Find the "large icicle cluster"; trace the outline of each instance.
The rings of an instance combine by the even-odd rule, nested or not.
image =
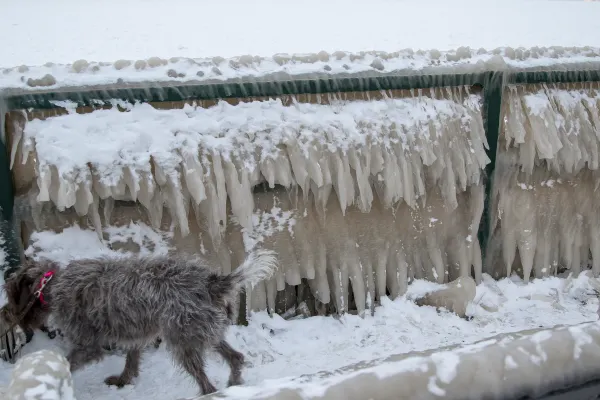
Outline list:
[[[484,185],[472,185],[467,191],[459,194],[458,207],[452,210],[446,206],[439,190],[430,189],[426,203],[412,208],[403,202],[396,208],[385,208],[379,200],[375,200],[369,213],[362,212],[355,206],[350,207],[344,215],[335,194],[331,196],[327,204],[327,217],[322,219],[311,198],[304,200],[302,195],[294,196],[281,189],[273,192],[255,193],[256,208],[253,230],[241,229],[241,236],[247,251],[258,246],[275,249],[279,255],[280,267],[273,279],[260,284],[254,289],[250,302],[251,309],[275,309],[275,298],[277,291],[284,290],[286,285],[299,285],[302,279],[306,279],[316,299],[323,303],[333,300],[338,311],[356,308],[359,313],[373,306],[375,301],[388,294],[393,298],[404,293],[411,279],[427,279],[441,283],[450,281],[460,276],[470,276],[473,268],[476,279],[481,280],[482,260],[477,234],[483,209]],[[240,237],[234,238],[231,232],[227,243],[233,248],[241,248],[233,245]]]
[[[37,229],[57,228],[42,223],[49,205],[61,212],[87,216],[100,236],[104,225],[111,225],[122,201],[139,203],[144,211],[140,217],[157,229],[168,229],[167,220],[176,228],[176,239],[186,243],[187,250],[215,253],[225,272],[243,256],[233,254],[258,244],[274,247],[278,251],[282,268],[275,278],[254,290],[251,307],[272,308],[276,292],[307,278],[315,297],[325,304],[334,296],[338,310],[348,310],[348,281],[352,283],[353,300],[360,311],[388,291],[394,296],[404,291],[411,277],[426,277],[443,283],[453,276],[481,273],[481,255],[476,235],[483,206],[482,170],[489,161],[478,96],[461,87],[438,89],[427,93],[415,92],[413,97],[348,102],[332,95],[315,104],[276,100],[219,104],[208,109],[187,105],[183,109],[159,110],[147,104],[131,105],[125,110],[97,110],[89,114],[70,114],[30,121],[13,136],[13,169],[31,169],[32,182],[29,196]],[[259,183],[277,190],[254,194]],[[191,249],[189,236],[201,237],[196,249]]]
[[[593,259],[593,272],[600,275],[600,202],[598,195],[598,174],[600,143],[600,88],[597,83],[576,85],[552,86],[508,87],[505,92],[503,129],[500,137],[494,182],[494,220],[491,247],[503,257],[490,257],[490,270],[497,276],[508,274],[515,268],[521,270],[526,280],[533,273],[537,277],[555,274],[559,269],[568,268],[576,274],[589,265],[590,254]]]

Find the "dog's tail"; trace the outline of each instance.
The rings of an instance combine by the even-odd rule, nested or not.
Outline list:
[[[257,250],[256,252],[250,253],[241,266],[236,269],[226,277],[229,279],[233,287],[239,290],[247,285],[253,287],[262,280],[270,278],[277,268],[277,259],[275,251],[265,250]]]

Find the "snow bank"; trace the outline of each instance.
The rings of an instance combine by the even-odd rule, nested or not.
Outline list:
[[[452,399],[515,398],[527,396],[535,397],[563,387],[567,384],[585,383],[600,374],[600,324],[596,322],[567,327],[559,327],[501,335],[477,343],[421,354],[404,354],[357,364],[333,371],[289,379],[267,380],[256,386],[232,387],[206,397],[210,399],[342,399],[346,400],[371,398]]]
[[[538,277],[556,273],[559,268],[566,268],[576,274],[591,263],[595,274],[600,274],[600,204],[597,200],[600,135],[600,86],[596,83],[549,86],[507,87],[504,99],[504,120],[499,142],[497,162],[494,177],[493,221],[492,256],[488,271],[497,277],[518,269],[528,279],[532,272]]]

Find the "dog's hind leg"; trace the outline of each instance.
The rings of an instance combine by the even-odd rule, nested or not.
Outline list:
[[[204,395],[216,392],[216,388],[210,381],[205,373],[204,350],[203,345],[193,346],[183,345],[180,343],[173,343],[168,343],[171,347],[174,358],[196,381],[200,387]]]
[[[79,369],[92,362],[97,362],[103,359],[103,353],[102,349],[100,345],[96,345],[86,346],[74,344],[72,349],[68,355],[67,358],[70,364],[71,373]]]
[[[243,382],[241,375],[242,371],[242,367],[244,363],[244,355],[234,349],[223,339],[216,347],[217,352],[218,351],[228,364],[230,368],[230,375],[228,383],[228,386],[241,385]]]
[[[130,349],[127,353],[126,359],[125,366],[121,374],[117,375],[111,376],[105,379],[105,383],[110,386],[118,386],[116,387],[121,388],[126,385],[130,384],[133,378],[139,376],[139,366],[141,357],[141,353],[140,349]]]

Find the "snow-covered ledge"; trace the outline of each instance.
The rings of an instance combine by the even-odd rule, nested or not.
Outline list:
[[[4,393],[0,390],[3,399],[10,400],[40,400],[45,399],[68,400],[75,400],[72,377],[70,371],[70,366],[67,360],[63,355],[51,350],[42,350],[27,355],[20,359],[13,370],[9,386]]]
[[[540,395],[569,384],[583,383],[600,375],[600,323],[594,322],[567,327],[558,327],[505,334],[470,345],[451,347],[441,350],[390,356],[384,360],[359,363],[331,372],[299,377],[264,381],[261,385],[249,387],[232,387],[203,398],[222,399],[267,399],[288,400],[297,399],[360,400],[369,398],[386,399],[449,399],[516,398],[526,395]]]

